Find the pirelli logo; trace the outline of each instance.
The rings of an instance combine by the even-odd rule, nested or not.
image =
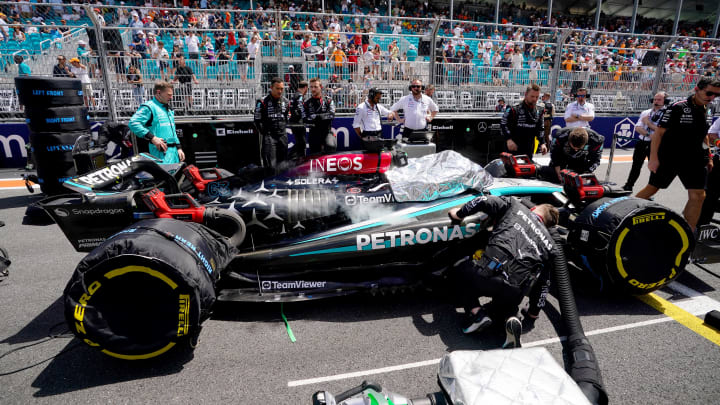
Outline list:
[[[653,213],[645,214],[640,216],[634,217],[632,221],[634,226],[639,224],[657,220],[664,220],[665,218],[666,213],[662,212],[657,212],[659,213]]]
[[[189,326],[190,294],[180,294],[179,297],[179,318],[177,334],[178,337],[184,336],[188,334]]]

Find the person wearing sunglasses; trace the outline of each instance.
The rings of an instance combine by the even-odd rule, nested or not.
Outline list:
[[[708,171],[713,170],[713,162],[709,152],[709,144],[707,114],[708,106],[720,93],[720,82],[717,78],[703,77],[695,86],[694,93],[685,100],[677,102],[667,108],[651,138],[650,155],[648,166],[651,172],[648,184],[637,194],[638,198],[650,199],[659,189],[667,188],[675,177],[679,177],[683,185],[688,191],[688,200],[683,211],[683,215],[691,228],[695,230],[705,197],[705,184]]]
[[[583,88],[577,88],[575,96],[577,100],[567,105],[564,117],[566,123],[566,127],[571,128],[577,128],[579,127],[590,128],[590,122],[594,119],[595,115],[594,105],[587,101],[587,89]]]
[[[390,110],[396,112],[400,110],[404,110],[404,118],[398,119],[403,125],[403,131],[402,135],[404,139],[411,139],[413,132],[426,130],[427,124],[433,120],[439,110],[437,104],[428,96],[423,94],[424,87],[420,79],[413,79],[409,87],[410,94],[399,99],[396,103],[391,106]]]

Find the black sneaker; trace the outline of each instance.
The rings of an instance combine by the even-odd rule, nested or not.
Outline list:
[[[506,336],[506,340],[502,347],[503,349],[508,348],[520,348],[521,346],[520,337],[522,333],[522,324],[520,320],[516,317],[511,317],[507,319],[505,324]]]
[[[470,334],[475,332],[480,331],[486,328],[492,324],[492,320],[487,315],[483,309],[481,308],[475,315],[471,315],[468,323],[462,330],[464,334]]]

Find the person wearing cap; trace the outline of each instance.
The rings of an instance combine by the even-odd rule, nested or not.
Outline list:
[[[420,79],[415,79],[410,82],[409,90],[412,93],[401,98],[389,108],[392,112],[396,112],[400,110],[404,110],[404,118],[397,118],[403,125],[403,138],[410,139],[413,132],[418,131],[425,131],[428,123],[434,119],[439,110],[437,105],[429,96],[422,94],[423,84]]]
[[[381,117],[386,117],[389,121],[395,117],[394,113],[379,103],[383,93],[382,91],[376,88],[371,88],[368,92],[367,100],[357,106],[352,126],[356,133],[360,138],[365,139],[372,137],[380,137],[382,132],[381,121]]]
[[[564,117],[567,128],[576,128],[581,127],[588,128],[590,127],[590,123],[595,117],[594,105],[587,101],[587,89],[582,87],[577,89],[575,96],[577,100],[567,105]]]
[[[165,163],[178,163],[185,160],[185,156],[176,133],[174,113],[169,104],[173,96],[173,86],[171,82],[157,81],[153,87],[154,98],[142,104],[131,118],[128,124],[131,131],[138,137],[146,139],[150,142],[149,150],[152,155],[160,159]]]
[[[335,152],[337,145],[332,132],[332,121],[335,116],[335,104],[331,96],[327,95],[323,96],[323,92],[321,80],[316,77],[309,80],[310,88],[310,97],[305,100],[303,104],[303,121],[309,128],[308,141],[310,154],[328,153]]]
[[[505,110],[506,110],[507,106],[505,103],[505,102],[504,98],[500,97],[497,101],[498,104],[495,107],[495,112],[497,112],[503,114],[504,114]]]
[[[82,64],[79,58],[72,58],[69,60],[70,66],[70,70],[75,77],[80,79],[82,83],[84,98],[87,106],[93,106],[94,102],[93,96],[93,91],[90,80],[88,67],[86,65]]]

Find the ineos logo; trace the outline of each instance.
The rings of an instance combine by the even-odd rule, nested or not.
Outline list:
[[[67,217],[71,214],[68,211],[62,208],[58,208],[54,209],[55,214],[60,217]]]

